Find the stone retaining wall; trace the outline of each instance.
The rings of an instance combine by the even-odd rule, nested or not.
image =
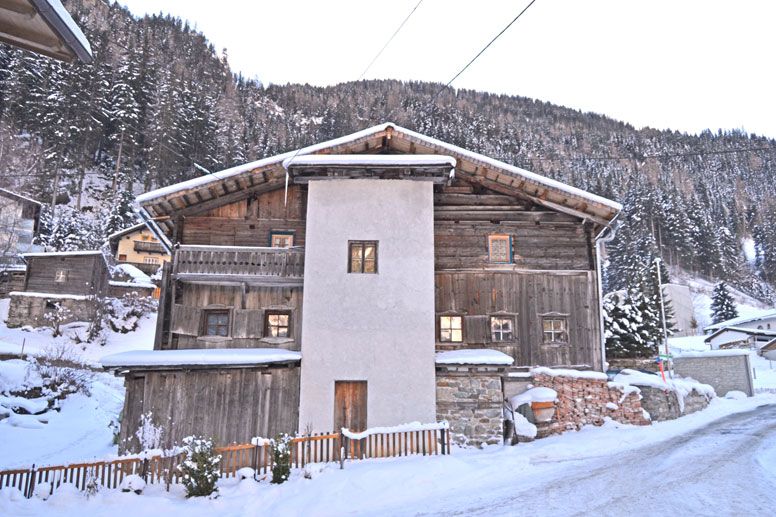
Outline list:
[[[694,390],[690,394],[683,396],[683,406],[679,401],[677,393],[672,390],[646,386],[639,386],[642,396],[641,405],[650,415],[653,421],[659,421],[672,420],[684,415],[690,414],[706,408],[710,402],[707,396]]]
[[[571,430],[578,430],[586,424],[603,425],[605,416],[619,422],[637,425],[650,425],[649,415],[643,411],[639,390],[632,387],[607,381],[605,374],[600,374],[600,378],[581,378],[571,375],[546,374],[538,373],[533,375],[532,385],[551,388],[558,393],[555,415],[551,423],[538,425],[538,438]],[[591,374],[594,372],[577,372],[584,374]]]
[[[82,300],[37,297],[33,296],[16,295],[12,295],[10,301],[8,314],[6,325],[10,328],[19,327],[28,325],[34,327],[49,326],[50,324],[44,317],[45,313],[52,311],[46,307],[47,302],[56,302],[60,304],[71,311],[72,316],[66,320],[62,322],[63,324],[75,321],[87,321],[91,316],[91,304]]]
[[[452,440],[459,445],[501,444],[503,439],[503,411],[502,368],[469,366],[455,367],[438,367],[436,377],[436,408],[438,421],[445,420],[449,421]]]

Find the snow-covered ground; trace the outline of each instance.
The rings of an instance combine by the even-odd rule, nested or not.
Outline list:
[[[179,486],[167,493],[159,486],[150,486],[142,496],[104,490],[88,500],[84,494],[62,490],[47,501],[22,499],[11,490],[0,490],[0,514],[76,516],[185,514],[190,517],[213,515],[416,515],[420,514],[509,515],[524,513],[535,515],[648,515],[652,514],[765,515],[776,505],[776,494],[771,483],[776,482],[776,432],[770,423],[776,416],[776,395],[764,395],[742,400],[715,399],[707,410],[675,420],[638,428],[609,421],[599,428],[592,427],[513,447],[492,446],[482,450],[455,449],[452,455],[443,457],[416,457],[348,462],[342,471],[335,463],[308,468],[312,479],[305,479],[301,471],[295,471],[289,482],[274,486],[265,481],[222,481],[220,498],[214,499],[186,499]]]
[[[118,449],[113,443],[113,436],[124,401],[123,379],[97,370],[92,376],[90,396],[80,393],[70,395],[59,404],[59,411],[47,411],[44,424],[30,414],[0,420],[0,469],[40,465],[51,465],[114,457]],[[108,333],[106,345],[90,344],[76,344],[66,335],[52,339],[51,329],[10,329],[5,326],[9,299],[1,299],[0,304],[0,354],[20,354],[24,345],[24,352],[35,355],[60,347],[67,347],[78,358],[89,364],[96,364],[103,356],[126,351],[152,349],[156,322],[156,314],[143,317],[136,331],[124,334]],[[30,385],[30,363],[19,359],[0,361],[0,393],[20,390]]]

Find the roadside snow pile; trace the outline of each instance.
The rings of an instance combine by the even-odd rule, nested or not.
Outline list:
[[[538,428],[523,415],[519,413],[513,413],[514,433],[518,436],[532,440],[537,437]]]
[[[510,365],[514,362],[513,358],[499,351],[490,349],[467,349],[463,350],[459,350],[436,353],[436,364],[468,364],[481,365]]]
[[[369,428],[361,432],[353,432],[346,428],[341,429],[344,436],[354,440],[359,440],[372,435],[381,434],[385,434],[401,432],[409,432],[444,429],[449,429],[449,425],[446,420],[441,422],[423,424],[419,422],[413,422],[387,427],[377,427]]]

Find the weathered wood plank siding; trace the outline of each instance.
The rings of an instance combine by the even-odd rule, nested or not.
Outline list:
[[[103,256],[96,254],[90,255],[54,255],[46,257],[40,256],[27,257],[27,270],[25,282],[25,291],[63,294],[84,295],[91,295],[100,290],[106,288],[108,275]],[[55,275],[58,270],[64,270],[67,276],[65,282],[56,282]]]
[[[193,348],[245,348],[256,347],[271,348],[275,347],[293,350],[301,350],[302,309],[303,293],[302,288],[255,286],[226,286],[182,283],[177,290],[177,303],[173,306],[170,329],[172,336],[171,346],[163,343],[162,348],[188,349]],[[204,311],[210,309],[226,309],[230,311],[230,328],[228,337],[201,336]],[[264,318],[266,311],[290,311],[290,335],[289,339],[265,337]]]
[[[596,276],[594,271],[563,274],[543,272],[482,272],[436,273],[436,313],[453,313],[464,315],[464,343],[437,343],[437,350],[447,350],[461,348],[490,348],[500,350],[515,358],[515,365],[586,365],[600,369],[600,336],[599,332]],[[545,345],[542,338],[541,315],[554,312],[568,315],[568,345]],[[493,342],[487,326],[489,315],[515,314],[515,339],[508,342]]]
[[[179,444],[185,436],[198,435],[212,437],[218,445],[249,442],[255,436],[272,437],[281,432],[293,433],[298,428],[299,367],[286,367],[248,368],[131,372],[125,377],[126,395],[119,444],[120,453],[139,450],[136,434],[142,415],[151,412],[155,423],[163,427],[163,447]]]
[[[270,231],[277,230],[294,232],[294,246],[303,246],[305,237],[306,190],[299,186],[290,186],[288,192],[288,203],[284,205],[284,189],[275,190],[216,208],[200,214],[187,216],[183,222],[181,244],[189,244],[235,246],[270,246]]]

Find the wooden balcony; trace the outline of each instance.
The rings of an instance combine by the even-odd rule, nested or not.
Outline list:
[[[134,250],[137,252],[145,252],[165,254],[166,251],[162,244],[158,242],[148,241],[134,241]]]
[[[175,279],[186,282],[219,285],[238,285],[242,284],[259,285],[301,286],[303,282],[304,264],[304,252],[302,248],[235,247],[227,246],[215,246],[181,245],[174,253],[173,273]]]

